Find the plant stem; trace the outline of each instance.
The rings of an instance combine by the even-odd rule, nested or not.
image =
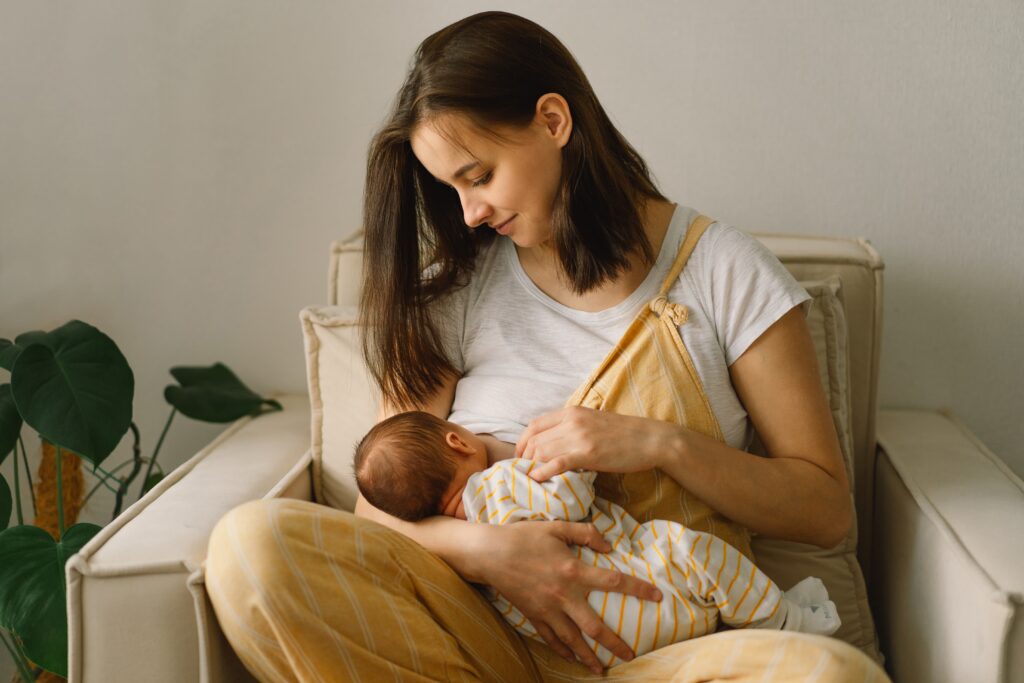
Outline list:
[[[14,498],[16,502],[17,517],[19,526],[24,524],[20,491],[19,472],[19,463],[18,459],[17,444],[15,447],[13,457]]]
[[[58,536],[57,540],[59,541],[63,538],[65,529],[64,526],[64,510],[62,490],[62,457],[59,445],[54,444],[56,451],[55,461],[56,465],[57,506],[58,512]]]
[[[176,407],[172,407],[172,410],[155,447],[154,452],[150,460],[144,477],[142,487],[140,488],[139,499],[143,496],[143,491],[150,476],[153,466],[156,462],[157,456],[164,440],[166,434],[176,413]]]
[[[32,502],[34,516],[38,516],[38,512],[36,508],[34,485],[32,481],[31,470],[27,458],[27,453],[23,442],[19,433],[18,441],[21,446],[22,455],[26,476],[28,480],[30,491],[30,498]]]
[[[110,483],[106,480],[114,476],[113,474],[108,472],[97,466],[93,465],[92,475],[98,477],[98,485],[102,485],[112,492],[116,493],[118,489],[109,484]],[[103,476],[98,475],[95,470],[99,470]]]
[[[97,467],[105,476],[105,478],[115,478],[115,473],[119,470],[134,463],[134,459],[127,460],[114,467],[110,472]],[[105,485],[105,481],[100,480],[89,492],[84,498],[82,506],[84,507],[86,503],[89,499],[101,486]],[[115,489],[107,485],[107,489],[115,493],[120,489]],[[161,466],[157,464],[158,471],[162,474],[164,473]],[[142,462],[149,462],[143,457]]]
[[[115,507],[112,517],[112,521],[120,514],[124,496],[128,489],[128,487],[137,475],[141,467],[142,462],[140,445],[140,434],[137,426],[134,422],[130,422],[130,428],[132,429],[134,438],[133,451],[133,467],[131,472],[127,478],[123,480],[115,497]]]
[[[19,649],[14,647],[8,640],[4,633],[4,629],[0,629],[0,638],[11,655],[19,671],[19,676],[27,683],[35,680],[27,662]]]

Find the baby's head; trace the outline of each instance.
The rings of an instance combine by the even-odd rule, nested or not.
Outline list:
[[[409,521],[417,521],[429,516],[443,514],[465,519],[461,498],[469,475],[487,468],[488,462],[486,446],[481,439],[463,427],[422,411],[412,411],[395,415],[376,424],[357,445],[353,462],[357,485],[364,498],[375,507],[396,517]]]

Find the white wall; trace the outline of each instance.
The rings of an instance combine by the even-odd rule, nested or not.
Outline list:
[[[0,337],[55,327],[74,317],[93,323],[116,340],[136,371],[136,417],[149,455],[169,410],[161,397],[171,365],[227,362],[255,389],[304,391],[304,361],[297,314],[302,305],[325,302],[327,248],[358,225],[366,146],[399,85],[416,44],[428,33],[487,6],[469,2],[280,3],[244,1],[4,2],[0,3]],[[646,157],[668,197],[749,230],[865,236],[887,261],[881,405],[949,408],[1024,476],[1024,374],[1021,370],[1024,337],[1024,97],[1024,4],[1016,0],[868,2],[573,2],[506,2],[501,7],[536,20],[560,37],[578,58],[611,116]],[[177,418],[160,457],[169,470],[210,440],[221,428]],[[113,504],[109,493],[88,506],[85,519],[106,522]],[[108,462],[112,465],[130,456],[127,439]]]

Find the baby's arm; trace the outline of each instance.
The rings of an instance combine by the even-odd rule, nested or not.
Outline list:
[[[529,476],[529,472],[540,463],[534,460],[516,459],[514,468],[516,478],[519,484],[516,488],[517,498],[522,505],[543,513],[544,518],[549,520],[580,521],[587,519],[595,497],[594,484],[596,473],[569,471],[553,476],[545,482],[536,482]]]
[[[463,502],[467,517],[471,521],[504,524],[527,519],[577,521],[587,518],[594,495],[593,486],[594,473],[565,472],[542,483],[536,482],[527,475],[538,462],[530,460],[513,459],[500,462],[484,471],[471,476],[464,492]]]

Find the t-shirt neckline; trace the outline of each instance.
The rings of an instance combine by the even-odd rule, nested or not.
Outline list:
[[[558,312],[563,316],[587,323],[606,323],[634,312],[639,304],[654,297],[660,283],[674,259],[679,241],[679,226],[685,213],[677,201],[655,263],[639,286],[625,299],[614,306],[598,311],[584,311],[567,306],[553,299],[544,292],[532,281],[523,268],[511,239],[507,238],[499,240],[505,257],[518,282],[527,292],[544,305]]]

